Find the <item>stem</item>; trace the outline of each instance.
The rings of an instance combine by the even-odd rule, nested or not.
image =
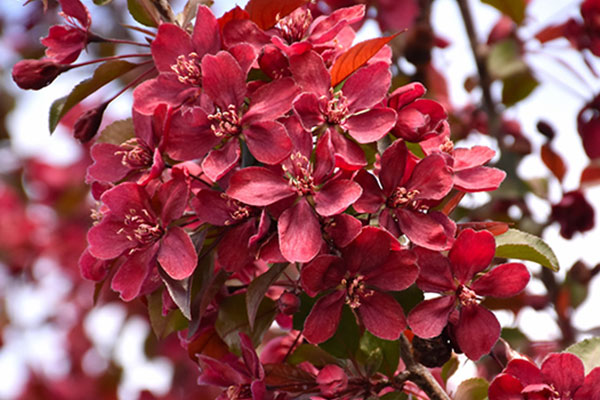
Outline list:
[[[431,400],[452,400],[431,374],[427,368],[415,360],[412,351],[412,346],[406,337],[402,334],[399,339],[401,356],[410,374],[409,379],[416,384],[428,395]]]
[[[105,38],[100,36],[94,35],[98,38],[97,39],[96,41],[112,43],[119,44],[126,44],[145,47],[150,47],[150,44],[146,43],[142,43],[134,41],[129,40],[119,39]]]
[[[175,20],[175,16],[167,0],[151,0],[151,2],[159,13],[165,20],[167,22],[174,22]]]
[[[101,62],[116,60],[125,58],[140,57],[150,57],[152,53],[144,53],[140,54],[129,54],[119,55],[101,58],[84,62],[77,64],[73,64],[66,66],[70,69],[81,67]]]
[[[154,66],[141,74],[128,84],[112,97],[108,100],[107,99],[107,103],[110,103],[130,88],[137,85],[140,82],[153,72],[155,71],[155,70]],[[138,65],[141,66],[148,64],[153,62],[152,61],[148,61]]]
[[[475,61],[479,77],[479,85],[481,88],[483,96],[482,97],[483,107],[488,117],[488,127],[490,136],[499,138],[500,134],[501,122],[499,114],[491,94],[491,89],[492,79],[487,68],[486,61],[486,53],[487,51],[486,46],[478,43],[471,11],[468,4],[468,0],[457,0],[458,5],[461,13],[471,48]]]

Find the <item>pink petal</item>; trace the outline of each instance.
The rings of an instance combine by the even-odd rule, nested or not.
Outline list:
[[[305,129],[310,130],[324,123],[325,121],[324,117],[320,109],[319,101],[317,97],[314,93],[306,92],[298,96],[293,103],[293,108],[295,113],[301,121],[302,125]]]
[[[211,124],[207,117],[207,113],[199,107],[186,107],[175,113],[171,119],[171,126],[167,136],[165,138],[164,148],[167,154],[174,159],[183,161],[203,158],[210,150],[221,142],[221,138],[217,137],[210,128]]]
[[[227,195],[246,204],[257,206],[266,206],[288,197],[293,196],[295,193],[286,180],[281,175],[262,167],[248,167],[234,173],[230,180],[230,185],[227,191]]]
[[[292,150],[292,143],[285,128],[281,123],[274,121],[265,121],[267,120],[253,123],[243,131],[249,150],[256,159],[261,162],[266,164],[273,165],[279,163],[289,156]]]
[[[442,296],[440,297],[423,301],[411,310],[407,318],[408,324],[413,332],[418,336],[422,338],[432,338],[440,335],[448,323],[449,314],[455,309],[455,296]]]
[[[328,398],[335,396],[335,394],[340,392],[347,388],[348,378],[344,370],[336,364],[329,364],[322,368],[319,372],[316,378],[316,382],[319,386],[319,389],[322,394]]]
[[[340,214],[333,217],[333,222],[324,227],[325,232],[329,235],[337,247],[341,248],[345,247],[357,237],[361,231],[362,225],[361,221],[351,215],[345,214]]]
[[[201,56],[208,53],[213,54],[217,53],[221,47],[220,29],[217,20],[210,9],[204,5],[200,5],[197,11],[195,24],[191,39],[197,54]]]
[[[292,78],[289,77],[275,80],[260,87],[253,93],[250,99],[250,106],[243,118],[242,124],[252,124],[253,122],[265,120],[275,120],[289,111],[292,106],[292,102],[299,92],[299,88],[295,84]]]
[[[568,392],[571,396],[584,382],[585,374],[583,362],[576,356],[570,353],[554,353],[549,355],[544,361],[541,366],[541,372],[544,377],[545,382],[552,385],[562,396],[567,396]]]
[[[249,44],[245,43],[239,43],[228,49],[228,50],[234,57],[238,62],[244,74],[247,75],[255,61],[256,61],[257,55],[254,47]]]
[[[325,254],[316,257],[310,262],[302,267],[301,274],[301,279],[302,287],[309,296],[313,297],[322,291],[333,287],[339,284],[344,276],[346,269],[341,258],[333,255]]]
[[[600,400],[600,367],[597,367],[591,370],[585,378],[585,380],[583,384],[576,392],[573,399],[576,400]]]
[[[244,100],[246,93],[246,77],[237,61],[229,52],[221,51],[215,55],[206,54],[202,59],[202,85],[205,92],[222,110],[227,110],[228,106],[233,105],[237,107],[241,106]]]
[[[368,272],[363,269],[360,271],[365,274],[365,281],[369,286],[373,286],[385,291],[398,291],[405,290],[414,283],[419,274],[419,270],[416,264],[416,256],[410,251],[391,251],[385,262],[374,269]]]
[[[353,208],[359,213],[376,213],[385,201],[385,198],[381,189],[375,177],[370,173],[364,170],[359,170],[358,174],[355,176],[354,180],[362,187],[363,191],[361,197],[354,203]]]
[[[94,162],[89,168],[87,172],[89,179],[107,182],[117,182],[126,176],[132,169],[132,168],[122,163],[123,155],[117,153],[123,150],[120,146],[109,143],[95,143],[91,149],[91,156]]]
[[[191,87],[183,84],[177,80],[174,73],[162,73],[156,78],[145,81],[135,88],[133,95],[134,98],[133,107],[135,111],[145,115],[152,115],[157,107],[162,104],[165,104],[172,107],[177,107],[184,103],[187,99],[198,92],[199,88]]]
[[[278,221],[278,229],[280,249],[284,257],[291,262],[307,262],[313,259],[318,253],[323,242],[320,224],[310,205],[302,198],[298,203],[284,211],[281,215]]]
[[[158,256],[158,260],[162,267],[173,279],[180,280],[186,278],[192,274],[196,267],[197,261],[197,255],[193,244],[188,234],[180,226],[172,226],[162,240],[162,244]]]
[[[62,10],[66,15],[74,18],[80,23],[82,27],[87,28],[91,25],[91,20],[89,12],[87,8],[82,4],[80,0],[59,0]]]
[[[125,301],[130,301],[139,295],[145,282],[151,271],[155,267],[156,259],[156,254],[158,250],[159,244],[157,243],[150,248],[142,249],[126,256],[126,260],[118,269],[111,282],[111,288],[121,294],[121,298]]]
[[[104,260],[97,259],[91,255],[87,249],[80,255],[79,262],[78,262],[82,277],[89,280],[96,281],[101,281],[107,276],[110,264]]]
[[[522,400],[525,398],[521,393],[523,386],[519,380],[512,376],[504,373],[497,375],[488,388],[488,394],[489,400]]]
[[[372,295],[362,299],[360,305],[356,310],[361,320],[369,331],[376,336],[386,340],[397,340],[406,327],[406,319],[402,308],[398,302],[391,296],[374,290]]]
[[[391,83],[391,72],[388,64],[384,62],[378,62],[361,68],[349,77],[342,87],[342,91],[348,100],[349,104],[349,111],[353,113],[370,108],[383,101],[387,93]]]
[[[229,140],[221,149],[210,151],[202,163],[202,168],[207,177],[215,183],[236,166],[240,156],[240,148],[237,140]]]
[[[445,158],[441,155],[437,154],[432,154],[419,161],[412,172],[410,180],[407,182],[406,187],[409,191],[415,189],[419,191],[418,199],[428,199],[439,200],[449,193],[453,185],[452,173],[446,162]]]
[[[455,171],[454,180],[454,186],[459,190],[467,192],[488,191],[492,191],[497,189],[505,178],[507,174],[503,171],[495,168],[483,167],[476,167],[474,168],[459,171]]]
[[[240,272],[248,263],[253,261],[253,257],[248,248],[248,243],[251,237],[256,231],[255,224],[255,220],[251,219],[233,227],[225,233],[220,242],[217,251],[217,255],[219,262],[227,272]]]
[[[324,217],[332,216],[341,213],[358,199],[362,193],[362,188],[355,182],[345,179],[335,179],[337,180],[328,181],[313,197],[315,202],[315,211],[319,214]]]
[[[201,189],[192,200],[192,205],[200,223],[209,223],[216,226],[224,226],[227,221],[232,221],[232,216],[231,215],[235,208],[223,193],[208,189]]]
[[[470,306],[463,306],[460,311],[460,315],[458,323],[455,327],[455,334],[458,345],[467,357],[475,361],[479,360],[483,355],[488,353],[499,338],[501,328],[499,323],[493,313],[479,305],[474,305]]]
[[[303,92],[313,93],[318,97],[328,95],[331,82],[331,78],[322,58],[315,51],[308,51],[302,54],[295,55],[290,58],[290,70],[294,79],[298,85],[302,88]]]
[[[155,204],[157,209],[161,209],[161,222],[163,226],[169,225],[172,221],[181,217],[188,203],[189,195],[189,190],[187,182],[181,173],[174,174],[173,178],[160,186],[155,194],[153,198],[153,204]]]
[[[391,194],[397,186],[401,186],[404,178],[406,166],[407,165],[408,153],[405,142],[402,140],[396,140],[383,152],[381,160],[381,170],[379,176],[384,190],[387,195]]]
[[[104,217],[101,222],[90,229],[87,234],[87,238],[89,245],[89,251],[93,257],[103,260],[109,260],[117,257],[127,250],[137,246],[137,242],[128,240],[124,235],[118,234],[123,225],[123,220],[115,220]]]
[[[417,263],[420,269],[420,273],[417,282],[417,286],[422,290],[428,292],[433,292],[442,293],[448,291],[452,291],[456,290],[456,285],[453,278],[450,261],[438,251],[433,251],[418,247],[414,250],[418,258]]]
[[[390,250],[392,238],[389,233],[379,228],[371,226],[367,226],[362,228],[361,232],[351,244],[343,250],[343,255],[348,270],[354,273],[358,272],[375,270],[383,263],[387,260]]]
[[[490,265],[495,253],[495,241],[493,235],[489,232],[484,230],[477,232],[471,229],[466,229],[461,232],[450,251],[448,256],[452,264],[454,275],[461,283],[465,283],[472,279],[475,274],[484,270]]]
[[[332,337],[336,331],[340,321],[344,300],[345,292],[341,291],[336,291],[317,300],[310,313],[305,320],[303,332],[304,337],[311,343],[316,344],[321,343]]]
[[[453,170],[458,171],[468,169],[482,165],[490,161],[495,155],[495,151],[488,147],[484,146],[475,146],[469,149],[465,148],[455,148],[452,154],[454,161]]]
[[[416,245],[432,250],[442,251],[446,250],[450,247],[451,237],[454,233],[451,228],[453,222],[446,216],[438,212],[430,212],[426,214],[406,209],[396,209],[395,214],[398,221],[398,225],[404,234]],[[440,217],[448,221],[439,221]]]
[[[342,125],[355,140],[360,143],[369,143],[377,141],[387,134],[394,125],[396,121],[396,112],[389,108],[374,108],[362,113],[350,116]]]
[[[345,26],[348,24],[353,24],[363,19],[365,14],[365,5],[360,4],[353,6],[340,8],[332,12],[331,14],[318,17],[313,23],[310,28],[310,38],[313,43],[321,43],[332,40],[339,31],[339,25]]]
[[[357,170],[367,165],[366,158],[363,151],[360,146],[348,139],[338,132],[334,128],[330,128],[331,139],[334,149],[336,162],[336,166],[345,170]]]
[[[470,287],[479,295],[484,296],[488,296],[500,298],[506,298],[514,296],[521,292],[526,286],[530,279],[530,274],[525,265],[518,263],[507,263],[496,267],[473,282]]]
[[[518,359],[518,358],[510,361],[506,367],[504,372],[511,375],[515,377],[525,386],[533,384],[537,384],[543,382],[543,378],[540,370],[536,365],[529,361],[524,359]]]
[[[392,107],[393,109],[398,110],[403,107],[412,102],[418,98],[423,96],[426,91],[425,87],[419,82],[414,82],[409,84],[399,87],[393,91],[389,97],[388,106]]]
[[[315,147],[314,168],[313,176],[316,185],[319,185],[331,176],[335,167],[335,159],[330,130],[326,130],[318,140]],[[311,159],[311,153],[308,151],[307,158]]]
[[[178,26],[170,23],[160,24],[156,38],[152,42],[151,46],[154,63],[160,72],[171,72],[171,66],[177,64],[177,59],[180,55],[187,56],[194,51],[194,49],[190,35]],[[199,54],[201,58],[203,53]]]

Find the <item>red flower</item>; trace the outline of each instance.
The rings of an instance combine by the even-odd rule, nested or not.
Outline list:
[[[424,301],[415,307],[408,316],[408,323],[415,334],[423,338],[432,338],[440,335],[449,321],[458,346],[470,359],[477,360],[483,355],[488,353],[500,336],[500,326],[494,314],[480,305],[480,296],[487,296],[503,298],[514,296],[524,289],[530,278],[529,272],[523,264],[517,263],[502,264],[480,275],[478,274],[487,269],[495,254],[495,241],[493,235],[486,231],[475,232],[471,229],[466,229],[458,236],[447,257],[439,253],[420,248],[415,249],[420,270],[417,286],[424,291],[440,293],[441,297]]]
[[[600,95],[598,95],[579,112],[577,119],[577,126],[578,132],[582,140],[583,147],[588,157],[593,160],[600,158]]]
[[[418,274],[416,258],[412,252],[404,250],[398,251],[392,250],[396,240],[383,230],[373,227],[364,227],[358,237],[342,251],[341,257],[328,254],[320,255],[301,269],[302,286],[308,295],[313,296],[325,291],[330,291],[317,300],[305,322],[303,333],[307,340],[313,343],[320,343],[330,338],[335,332],[340,321],[343,305],[347,304],[355,311],[367,330],[380,338],[396,341],[406,326],[404,313],[400,304],[386,291],[399,291],[408,288],[415,280]]]
[[[561,227],[560,235],[570,240],[576,232],[583,232],[591,230],[594,226],[595,222],[595,212],[593,208],[586,199],[581,191],[578,190],[564,193],[560,203],[552,205],[551,220],[559,223]]]
[[[363,188],[363,195],[354,205],[355,210],[361,213],[377,213],[384,206],[379,217],[379,224],[397,237],[404,234],[416,245],[433,250],[446,250],[451,246],[456,229],[455,223],[442,213],[430,210],[430,206],[435,205],[452,189],[452,176],[445,157],[439,154],[432,154],[417,162],[408,151],[403,140],[397,140],[382,154],[379,178],[383,187],[380,187],[375,177],[363,170],[359,171],[356,180]]]
[[[41,43],[47,47],[46,52],[46,56],[62,64],[69,64],[76,60],[89,41],[96,39],[94,35],[89,32],[91,23],[91,19],[88,9],[78,0],[59,0],[63,11],[61,14],[67,20],[67,25],[56,25],[51,27],[47,37],[42,39]]]
[[[157,260],[170,277],[177,279],[185,279],[194,271],[197,263],[197,256],[193,243],[183,228],[172,223],[182,215],[188,201],[188,187],[182,175],[178,174],[169,181],[161,185],[151,197],[144,187],[130,182],[123,183],[103,193],[101,200],[105,206],[101,221],[88,231],[89,252],[92,256],[101,260],[110,260],[122,256],[124,261],[112,280],[112,288],[121,293],[123,300],[131,300],[139,294],[146,280],[154,274]]]
[[[600,367],[592,369],[589,374],[585,377],[584,365],[578,357],[569,353],[552,353],[543,362],[541,368],[526,359],[514,359],[510,361],[505,369],[491,383],[488,394],[490,400],[600,400]]]
[[[58,75],[67,70],[68,66],[60,64],[53,60],[40,60],[26,59],[15,64],[12,70],[12,77],[16,84],[22,89],[29,89],[38,90],[47,86],[54,81]]]

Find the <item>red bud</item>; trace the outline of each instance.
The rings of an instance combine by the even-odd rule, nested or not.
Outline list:
[[[87,142],[93,138],[97,132],[100,126],[104,112],[108,104],[109,103],[104,103],[97,107],[87,111],[75,122],[73,130],[74,130],[74,137],[83,143]]]
[[[56,77],[69,68],[69,67],[51,60],[44,60],[26,59],[28,60],[23,60],[14,65],[12,72],[13,79],[18,86],[23,89],[29,89],[38,90],[50,84]]]

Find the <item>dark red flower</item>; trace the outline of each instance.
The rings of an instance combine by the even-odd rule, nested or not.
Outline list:
[[[490,400],[600,400],[600,367],[592,369],[586,377],[583,362],[576,356],[569,353],[552,353],[546,357],[540,368],[526,359],[515,359],[511,360],[501,374],[497,375],[490,385],[488,394]]]
[[[459,347],[470,359],[477,360],[483,355],[488,353],[500,336],[500,326],[494,314],[479,304],[482,296],[505,298],[514,296],[523,290],[530,279],[530,275],[526,267],[519,263],[509,263],[500,265],[482,274],[488,267],[494,256],[495,250],[495,241],[493,235],[487,231],[476,232],[471,229],[466,229],[458,236],[447,257],[438,252],[420,248],[415,249],[420,270],[417,286],[423,291],[439,293],[443,296],[421,302],[408,315],[408,323],[414,333],[423,338],[432,338],[440,335],[450,320],[453,335]]]
[[[598,95],[579,112],[577,119],[577,128],[583,144],[583,147],[588,157],[593,160],[599,158],[600,158],[600,95]]]
[[[551,220],[559,223],[561,227],[560,235],[570,240],[576,232],[583,232],[591,230],[595,224],[595,213],[594,209],[586,199],[581,191],[577,190],[564,193],[560,203],[552,205]]]
[[[22,89],[29,89],[38,90],[47,86],[54,81],[58,75],[70,68],[53,60],[40,60],[26,59],[15,64],[12,70],[12,77],[16,84]]]
[[[41,43],[47,47],[46,52],[46,56],[61,64],[69,64],[76,60],[89,41],[97,39],[94,35],[89,32],[91,24],[91,19],[88,9],[78,0],[59,0],[63,11],[61,14],[65,19],[68,25],[55,25],[50,28],[48,36],[42,39]]]
[[[342,307],[346,304],[355,312],[367,329],[376,336],[389,340],[397,340],[406,326],[404,312],[399,303],[387,292],[404,290],[414,282],[418,274],[416,258],[412,252],[404,250],[396,251],[391,248],[398,248],[396,240],[383,230],[373,227],[364,227],[356,239],[349,245],[343,249],[341,257],[328,254],[320,255],[301,269],[302,286],[308,295],[315,296],[322,292],[329,292],[317,300],[305,322],[303,333],[307,340],[313,343],[320,343],[330,338],[335,333],[341,317]]]
[[[357,174],[356,180],[363,188],[363,195],[354,205],[355,210],[361,213],[377,213],[384,206],[379,216],[379,224],[397,237],[404,234],[416,245],[433,250],[446,250],[451,246],[456,230],[456,224],[440,211],[432,211],[430,207],[438,203],[453,188],[452,175],[445,157],[439,154],[432,154],[418,161],[410,154],[402,140],[397,140],[382,154],[379,178],[383,188],[379,184],[373,175],[363,170]]]

